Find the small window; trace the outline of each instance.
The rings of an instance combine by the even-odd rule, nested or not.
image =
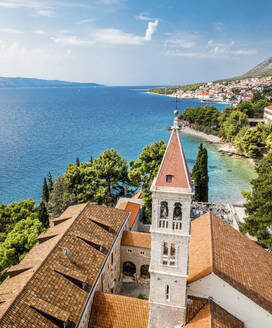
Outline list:
[[[113,265],[113,252],[111,255],[111,265]]]
[[[144,251],[140,251],[140,254],[143,255],[145,254]]]
[[[166,300],[169,300],[169,285],[166,285],[166,291],[165,296]]]
[[[128,253],[132,253],[132,250],[130,249],[127,250]]]
[[[163,245],[163,249],[162,264],[164,265],[168,265],[168,251],[169,251],[168,247],[168,243],[166,242],[164,242]]]
[[[172,181],[172,175],[166,175],[166,181],[167,183],[171,183]]]

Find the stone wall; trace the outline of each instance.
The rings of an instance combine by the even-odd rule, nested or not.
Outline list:
[[[129,262],[133,263],[136,267],[136,277],[139,278],[141,277],[141,267],[144,265],[150,265],[150,249],[146,248],[131,246],[129,246],[121,245],[121,272],[123,272],[123,266],[125,262]]]

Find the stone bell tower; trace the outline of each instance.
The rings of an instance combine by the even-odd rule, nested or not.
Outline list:
[[[193,194],[193,186],[182,146],[179,138],[178,125],[177,119],[175,119],[171,135],[158,173],[151,186],[152,196],[151,258],[150,271],[150,297],[149,328],[169,328],[180,327],[185,323],[186,317],[186,286],[188,274],[188,250],[190,234],[190,215],[191,201]]]

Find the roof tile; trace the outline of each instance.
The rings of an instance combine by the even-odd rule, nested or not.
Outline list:
[[[147,233],[138,232],[130,231],[124,231],[123,234],[121,242],[122,245],[138,247],[147,248],[151,249],[151,234]]]

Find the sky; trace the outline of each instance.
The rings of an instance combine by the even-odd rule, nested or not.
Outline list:
[[[108,85],[172,85],[208,81],[234,76],[244,73],[260,62],[272,56],[271,22],[272,0],[230,0],[226,1],[210,0],[185,0],[28,0],[0,0],[0,76],[19,77],[31,77],[83,82],[93,82]]]

